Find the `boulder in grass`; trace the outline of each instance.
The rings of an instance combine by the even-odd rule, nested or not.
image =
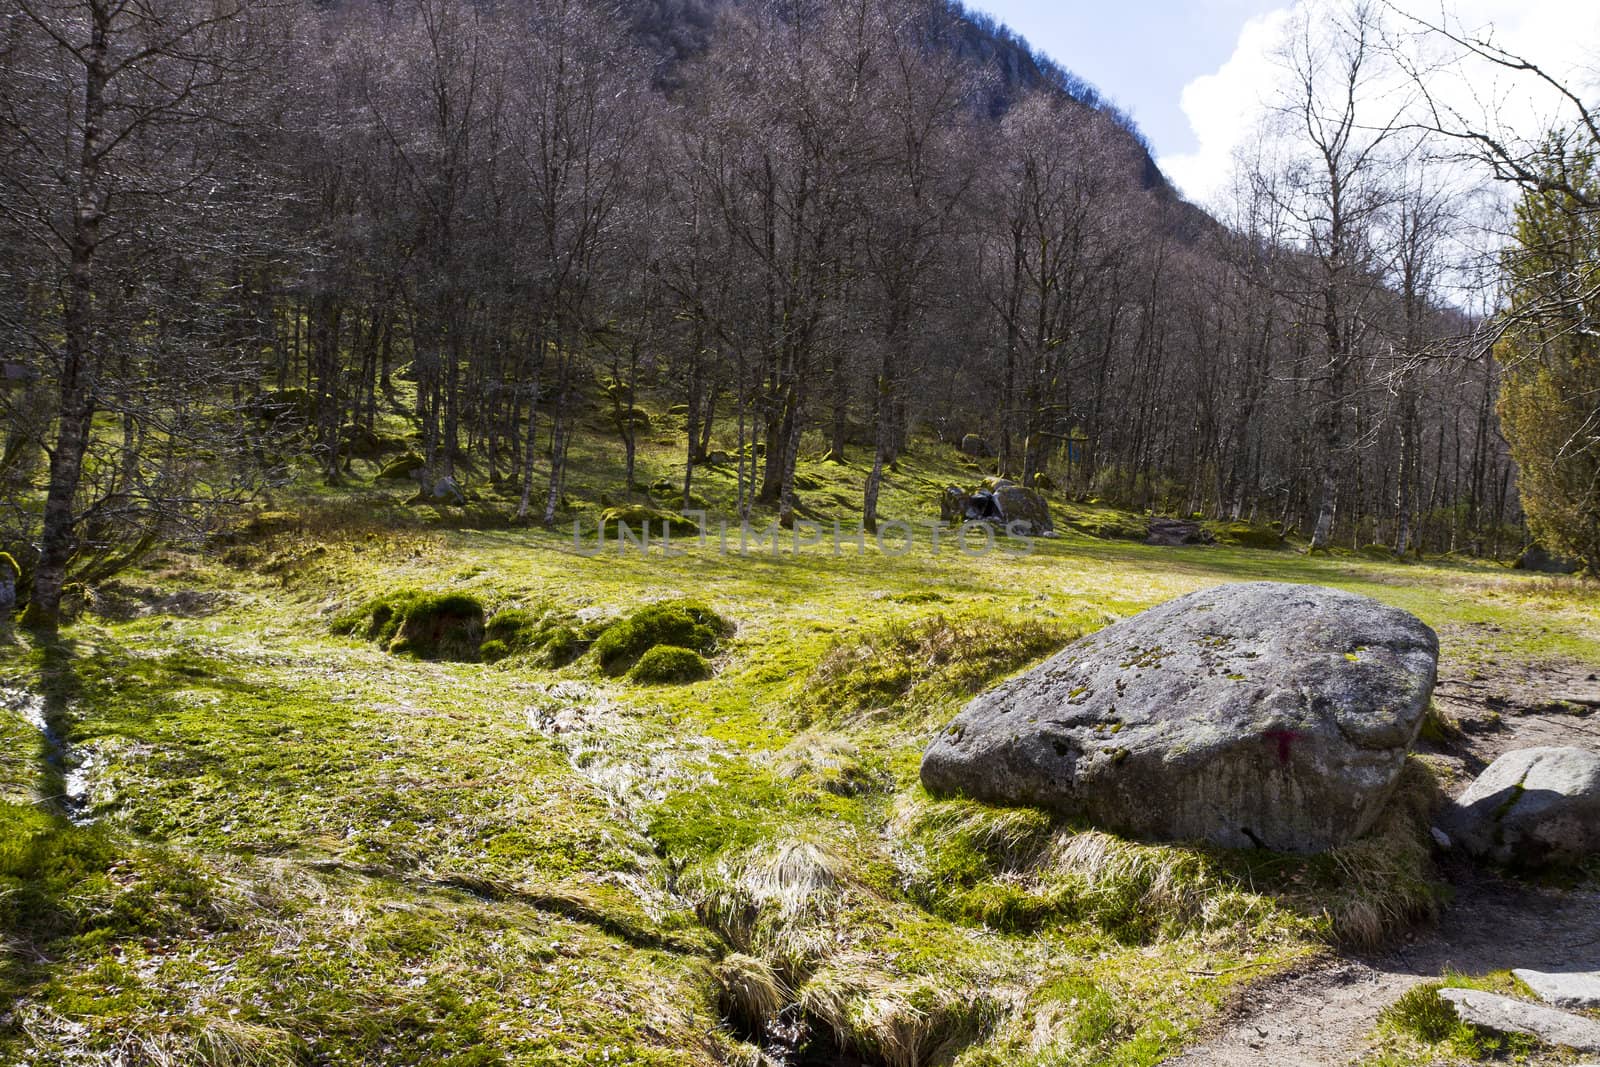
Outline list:
[[[1528,867],[1574,864],[1600,852],[1600,754],[1585,748],[1545,746],[1509,751],[1490,764],[1443,817],[1447,830],[1470,854],[1506,865]]]
[[[934,795],[963,795],[997,804],[1031,805],[1131,836],[1305,852],[1324,850],[1363,834],[1377,818],[1390,796],[1429,703],[1436,676],[1438,645],[1434,632],[1414,616],[1366,597],[1316,586],[1247,582],[1186,595],[1087,637],[1037,668],[975,699],[929,745],[921,766],[922,782]]]

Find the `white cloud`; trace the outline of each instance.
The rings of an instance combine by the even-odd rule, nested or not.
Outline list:
[[[1283,74],[1275,54],[1297,10],[1330,0],[1298,0],[1245,22],[1232,55],[1217,71],[1192,80],[1182,91],[1181,105],[1199,144],[1194,152],[1162,156],[1160,166],[1187,197],[1202,204],[1214,204],[1228,187],[1235,152],[1255,138]],[[1600,80],[1600,7],[1591,0],[1456,0],[1441,6],[1441,0],[1396,0],[1395,7],[1434,24],[1447,20],[1453,27],[1492,33],[1495,43],[1530,59],[1589,94]],[[1437,93],[1472,116],[1492,112],[1502,124],[1533,135],[1563,114],[1560,103],[1528,77],[1518,77],[1481,64],[1468,64],[1432,83]],[[1390,19],[1398,29],[1407,23],[1391,14]]]

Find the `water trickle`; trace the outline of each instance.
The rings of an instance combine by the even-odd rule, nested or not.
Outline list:
[[[44,748],[42,755],[46,780],[60,784],[53,797],[69,820],[81,826],[93,821],[93,816],[88,814],[88,801],[94,762],[92,758],[75,759],[56,725],[51,722],[44,697],[23,687],[0,688],[0,705],[17,714],[40,733]]]

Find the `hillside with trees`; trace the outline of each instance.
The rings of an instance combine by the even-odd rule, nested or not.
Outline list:
[[[517,522],[562,522],[568,444],[579,399],[609,396],[620,448],[632,450],[642,396],[686,406],[685,500],[717,419],[736,420],[740,514],[764,507],[791,521],[795,461],[812,448],[890,469],[918,435],[982,438],[1000,474],[1130,508],[1253,521],[1326,544],[1498,555],[1523,546],[1512,466],[1496,427],[1497,367],[1485,352],[1447,344],[1471,330],[1472,316],[1442,288],[1459,216],[1448,190],[1428,187],[1406,138],[1366,132],[1382,115],[1338,115],[1321,169],[1263,163],[1243,174],[1229,217],[1214,223],[1174,196],[1130,125],[1085,85],[993,26],[942,3],[600,7],[572,2],[427,3],[238,7],[197,17],[185,6],[30,6],[11,21],[6,46],[5,350],[22,387],[5,390],[5,541],[24,569],[36,619],[52,620],[63,583],[104,577],[157,541],[211,531],[231,504],[313,467],[332,485],[382,441],[391,415],[411,423],[425,491],[444,480],[509,489]],[[1355,76],[1380,61],[1373,44],[1332,59],[1310,41],[1302,59]],[[1303,108],[1324,109],[1316,81],[1342,72],[1308,69]],[[860,485],[862,519],[875,521],[876,472]]]

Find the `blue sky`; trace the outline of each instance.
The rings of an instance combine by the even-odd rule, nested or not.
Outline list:
[[[1236,151],[1261,137],[1261,120],[1283,75],[1277,52],[1296,10],[1333,6],[1342,0],[1018,0],[967,0],[969,7],[990,13],[1130,113],[1153,147],[1158,164],[1183,193],[1197,203],[1215,205],[1225,193]],[[1541,64],[1586,94],[1600,93],[1600,61],[1593,47],[1600,41],[1600,4],[1595,0],[1385,0],[1384,19],[1404,26],[1402,12],[1492,39]],[[1484,114],[1487,128],[1549,129],[1571,110],[1541,87],[1497,69],[1468,64],[1436,77],[1436,89],[1451,106]]]
[[[1033,46],[1094,85],[1131,114],[1161,157],[1195,152],[1200,144],[1181,107],[1181,94],[1186,84],[1221,67],[1234,52],[1246,20],[1284,6],[1283,0],[1126,0],[1121,4],[1095,0],[972,0],[968,7],[988,12],[1028,39]]]

